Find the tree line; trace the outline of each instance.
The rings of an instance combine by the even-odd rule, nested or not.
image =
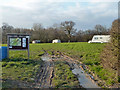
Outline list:
[[[29,34],[31,38],[30,37],[30,42],[32,42],[34,40],[39,40],[44,43],[51,43],[53,39],[59,39],[63,42],[86,42],[90,40],[91,38],[92,40],[93,35],[108,35],[110,32],[110,28],[106,28],[106,27],[99,24],[95,25],[95,26],[93,30],[90,29],[86,30],[76,30],[78,29],[74,28],[75,24],[75,22],[71,21],[65,21],[58,24],[54,24],[53,26],[46,28],[41,25],[43,24],[38,23],[34,23],[31,29],[21,28],[15,28],[12,26],[6,23],[3,23],[1,28],[2,30],[2,42],[3,44],[7,42],[7,33],[18,33]]]

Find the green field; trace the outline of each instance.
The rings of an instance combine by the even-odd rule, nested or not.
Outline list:
[[[73,58],[74,58],[83,63],[89,67],[89,68],[90,69],[85,71],[91,72],[91,71],[102,80],[106,82],[104,83],[107,85],[111,85],[117,82],[117,81],[112,78],[118,76],[114,75],[114,72],[110,71],[107,70],[103,68],[101,64],[100,57],[101,52],[103,49],[105,45],[106,44],[89,44],[86,42],[80,42],[78,43],[57,43],[59,44],[48,43],[34,44],[30,44],[30,60],[27,60],[27,52],[25,51],[10,51],[10,59],[6,59],[2,61],[3,68],[3,79],[7,79],[27,81],[31,82],[33,81],[29,78],[35,78],[35,76],[40,66],[43,62],[40,59],[40,57],[44,54],[44,50],[51,55],[54,54],[59,54],[58,51]],[[100,84],[98,85],[102,86],[104,85]],[[25,76],[28,75],[29,75],[29,77]],[[3,85],[7,85],[6,83]],[[5,44],[4,46],[6,46]]]

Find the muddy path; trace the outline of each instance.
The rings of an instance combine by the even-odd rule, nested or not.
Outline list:
[[[89,75],[85,73],[83,69],[84,69],[81,63],[78,62],[78,61],[71,58],[67,56],[63,55],[57,55],[59,56],[52,55],[48,55],[46,54],[41,57],[41,58],[44,62],[44,64],[39,73],[37,77],[36,84],[36,88],[50,88],[54,87],[52,85],[52,79],[54,76],[54,61],[66,61],[67,63],[70,67],[72,71],[76,76],[77,74],[78,79],[80,83],[80,87],[81,86],[84,88],[100,88],[94,81],[93,79],[92,81],[92,76]]]
[[[54,64],[51,58],[47,55],[43,55],[41,58],[44,62],[43,66],[42,67],[39,72],[39,74],[38,74],[36,79],[35,82],[36,86],[35,84],[35,88],[52,88],[52,83],[51,85],[53,74]]]
[[[64,57],[63,61],[64,59],[69,65],[72,69],[72,72],[76,75],[77,75],[79,81],[81,86],[85,88],[100,88],[96,83],[94,80],[93,76],[89,74],[84,71],[85,67],[84,65],[76,60],[65,55],[62,57]]]

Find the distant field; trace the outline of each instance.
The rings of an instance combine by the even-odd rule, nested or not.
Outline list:
[[[27,52],[25,51],[10,51],[10,60],[11,60],[8,64],[8,60],[3,60],[3,77],[4,79],[9,77],[12,78],[16,79],[32,81],[28,78],[26,78],[25,73],[29,73],[31,75],[30,78],[33,78],[30,72],[34,72],[35,66],[37,67],[35,68],[39,67],[41,62],[40,57],[41,56],[44,54],[44,50],[48,52],[47,53],[51,54],[55,53],[56,55],[58,51],[65,54],[82,62],[90,68],[90,71],[92,71],[102,79],[100,80],[104,80],[105,81],[107,85],[111,85],[117,81],[112,80],[112,77],[116,75],[113,74],[113,72],[109,72],[102,67],[100,63],[101,63],[100,58],[100,54],[103,49],[105,45],[106,44],[90,44],[86,42],[80,42],[78,43],[60,43],[56,44],[50,43],[30,44],[30,57],[32,64],[28,63],[28,61],[25,61],[24,60],[27,58]],[[18,72],[20,73],[19,77],[15,76],[15,74],[14,74],[11,73],[15,71],[11,71],[15,69],[13,68],[18,68],[19,70],[14,72]],[[14,61],[18,59],[22,60],[24,61],[23,64],[23,67],[21,66],[22,62],[16,62]],[[19,65],[23,68],[26,68],[26,72],[22,71]],[[25,65],[27,65],[31,67],[24,66]],[[35,63],[38,61],[40,63]],[[32,65],[33,63],[34,61],[34,65]],[[18,67],[16,65],[17,63]],[[17,76],[18,73],[16,73]],[[5,46],[7,45],[2,45]],[[20,70],[21,72],[18,71]],[[35,77],[35,72],[34,75]],[[9,69],[9,73],[8,71]],[[26,64],[27,63],[29,64]]]
[[[82,42],[78,43],[56,43],[58,44],[54,43],[56,44],[51,43],[47,43],[35,44],[30,44],[30,59],[34,59],[38,57],[39,57],[39,55],[44,53],[43,49],[47,51],[48,51],[49,55],[50,53],[51,55],[52,51],[59,51],[64,53],[72,57],[79,58],[77,59],[83,60],[92,58],[93,59],[97,58],[97,60],[98,60],[100,52],[101,52],[105,44],[90,44],[86,42]],[[10,53],[10,57],[15,58],[17,57],[18,59],[18,57],[27,58],[27,53],[26,51],[11,51]],[[6,46],[5,44],[2,46]],[[17,52],[17,54],[15,53]]]

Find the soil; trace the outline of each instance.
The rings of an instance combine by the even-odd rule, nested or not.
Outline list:
[[[54,72],[53,68],[54,70],[53,66],[54,68],[54,64],[52,60],[48,57],[46,55],[45,59],[43,55],[41,58],[43,59],[44,63],[44,64],[40,71],[36,80],[35,81],[36,83],[35,88],[52,88],[52,84],[51,84],[53,76],[53,70]],[[46,59],[46,57],[47,57],[47,58]]]

